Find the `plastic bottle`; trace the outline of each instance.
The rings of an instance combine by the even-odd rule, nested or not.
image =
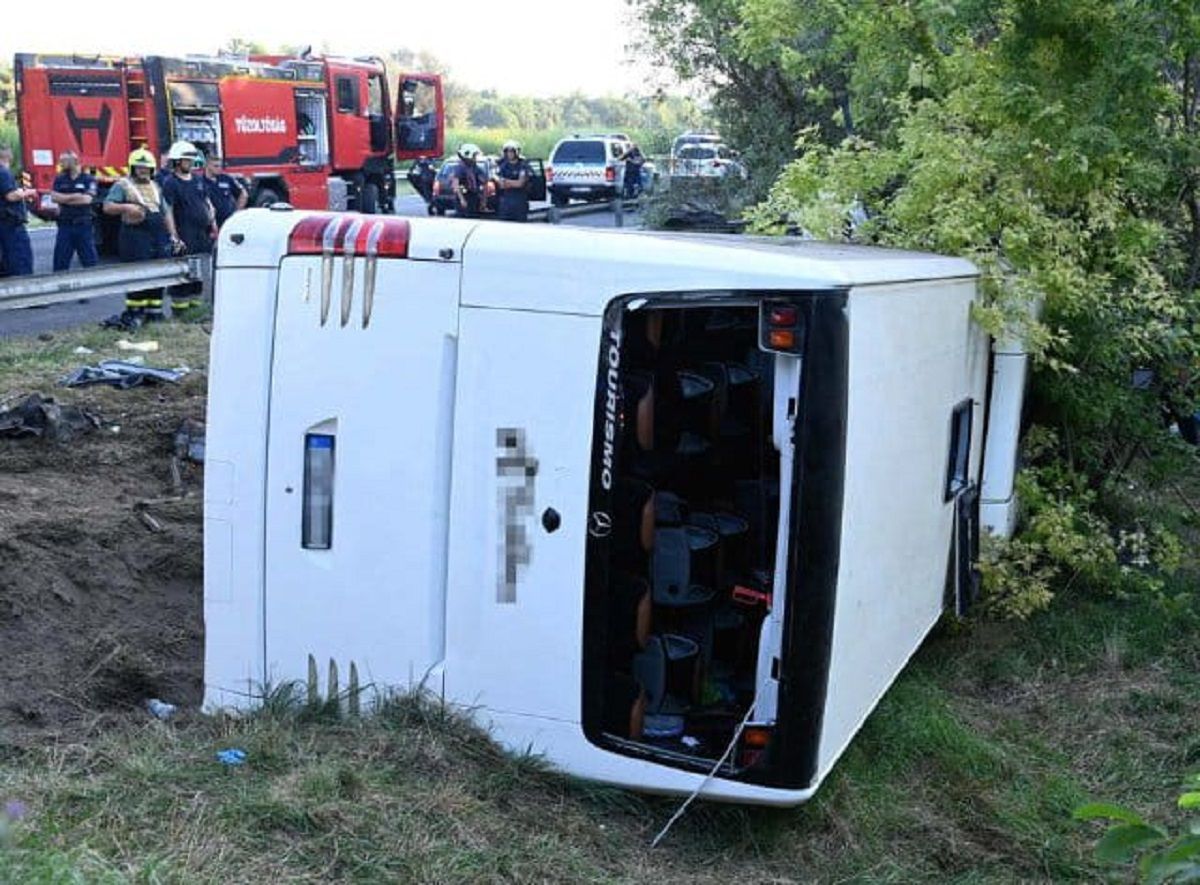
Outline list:
[[[167,720],[173,716],[177,710],[177,706],[154,698],[146,700],[145,705],[150,714],[160,720]]]

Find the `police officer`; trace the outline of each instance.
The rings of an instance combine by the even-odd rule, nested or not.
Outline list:
[[[624,161],[623,190],[623,198],[630,199],[637,197],[642,191],[641,175],[646,159],[639,146],[632,142],[629,148],[620,159]]]
[[[142,261],[165,257],[169,254],[169,242],[164,217],[161,190],[154,180],[156,166],[154,156],[145,148],[132,151],[128,160],[130,175],[111,185],[103,205],[103,213],[120,217],[121,223],[118,241],[118,251],[121,262]],[[162,288],[129,291],[126,295],[126,318],[160,318],[162,314]]]
[[[245,208],[248,200],[248,195],[244,187],[232,176],[221,171],[222,161],[220,156],[213,153],[203,159],[204,181],[208,198],[213,207],[218,228],[235,212]]]
[[[531,166],[521,157],[519,142],[509,141],[503,145],[502,156],[497,168],[497,186],[499,190],[498,218],[502,220],[526,222],[528,217],[529,203],[529,185],[532,174]]]
[[[457,214],[464,217],[478,217],[486,187],[482,172],[477,162],[482,153],[476,145],[469,143],[464,143],[457,152],[458,162],[452,171],[449,182],[451,191],[457,198]]]
[[[26,227],[28,216],[27,201],[37,197],[36,189],[21,187],[9,169],[14,155],[10,147],[0,147],[0,251],[3,255],[7,272],[13,276],[33,274],[32,250]]]
[[[78,154],[69,150],[62,153],[59,160],[61,172],[54,179],[50,198],[58,207],[57,230],[53,258],[53,271],[68,270],[73,256],[78,255],[82,267],[93,267],[98,261],[93,226],[93,202],[97,194],[97,184],[93,177],[80,169]]]
[[[209,199],[204,177],[193,173],[192,166],[199,153],[190,142],[176,141],[168,153],[174,169],[162,188],[165,224],[173,254],[210,254],[218,231],[213,206]],[[195,306],[202,289],[202,282],[193,282],[170,287],[172,310],[186,310]]]

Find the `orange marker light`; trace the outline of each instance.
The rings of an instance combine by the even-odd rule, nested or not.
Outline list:
[[[777,329],[773,329],[768,332],[768,345],[772,348],[787,350],[793,349],[796,343],[795,332],[791,330]]]
[[[745,748],[764,749],[770,744],[771,732],[769,729],[760,727],[749,727],[744,730],[742,741]]]

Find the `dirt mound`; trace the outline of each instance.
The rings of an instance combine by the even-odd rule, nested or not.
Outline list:
[[[180,384],[124,390],[93,388],[76,391],[47,388],[42,392],[73,402],[103,419],[97,431],[63,444],[34,438],[0,441],[0,667],[0,743],[77,734],[154,696],[185,705],[199,704],[202,693],[202,474],[199,466],[175,460],[172,435],[184,418],[204,419],[205,376],[196,372]]]

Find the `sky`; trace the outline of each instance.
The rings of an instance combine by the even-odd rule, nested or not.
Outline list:
[[[401,47],[427,51],[444,60],[453,78],[476,89],[495,89],[501,93],[546,96],[579,91],[589,95],[619,95],[652,91],[646,84],[649,69],[629,61],[625,48],[634,32],[626,0],[591,0],[579,4],[553,0],[522,0],[509,4],[488,0],[464,0],[441,4],[402,2],[361,5],[375,10],[378,21],[365,26],[363,13],[338,17],[325,12],[340,5],[301,0],[290,4],[249,0],[204,0],[175,7],[192,11],[185,25],[167,27],[175,9],[170,4],[124,5],[120,15],[96,20],[96,1],[58,0],[37,17],[27,8],[19,27],[0,27],[0,57],[11,59],[16,52],[66,52],[116,54],[212,54],[233,36],[258,41],[272,48],[282,44],[322,46],[327,43],[334,54],[351,55],[386,52]],[[151,9],[150,15],[137,15],[135,9]],[[478,27],[464,28],[462,22],[475,22]]]

